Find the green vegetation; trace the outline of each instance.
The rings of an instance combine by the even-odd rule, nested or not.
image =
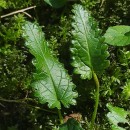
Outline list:
[[[54,0],[34,1],[30,0],[26,1],[16,0],[0,0],[0,12],[1,16],[0,21],[0,130],[82,130],[129,130],[130,126],[130,67],[130,50],[129,35],[130,31],[129,20],[129,15],[130,5],[128,0],[79,0],[81,1],[73,0],[64,1]]]
[[[118,123],[122,123],[126,124],[124,123],[129,124],[129,122],[126,118],[129,113],[130,112],[125,111],[123,108],[113,107],[112,105],[108,104],[107,105],[108,108],[111,112],[108,113],[107,116],[109,120],[113,125],[112,126],[112,130],[125,130],[125,129],[119,126],[118,127]]]

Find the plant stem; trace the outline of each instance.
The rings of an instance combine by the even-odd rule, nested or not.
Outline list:
[[[97,111],[99,102],[99,88],[100,84],[99,86],[99,81],[97,76],[96,73],[93,72],[93,76],[96,86],[96,98],[94,110],[91,121],[90,130],[93,130],[94,125],[96,116],[97,115]]]
[[[60,108],[59,110],[58,108],[58,112],[60,123],[61,124],[63,124],[63,118],[61,112]]]

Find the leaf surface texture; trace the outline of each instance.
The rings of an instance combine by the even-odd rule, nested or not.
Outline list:
[[[59,63],[57,59],[53,57],[47,45],[47,41],[46,41],[43,33],[40,27],[35,23],[26,22],[26,23],[23,28],[24,29],[24,33],[23,36],[25,37],[26,41],[26,45],[29,49],[32,55],[34,55],[35,59],[33,63],[36,68],[36,72],[34,75],[34,80],[32,84],[31,85],[34,91],[35,95],[39,100],[39,102],[43,104],[47,102],[49,107],[52,108],[57,107],[59,110],[61,107],[61,102],[65,107],[69,107],[70,103],[74,105],[76,101],[75,100],[74,98],[77,97],[77,93],[72,90],[76,87],[75,86],[71,81],[71,80],[70,76],[67,73],[65,69],[63,67],[61,63]]]
[[[125,46],[130,44],[130,26],[120,25],[117,26],[109,27],[104,36],[105,36],[105,42],[111,45],[118,46]]]
[[[93,19],[90,15],[88,11],[84,10],[82,6],[80,5],[74,5],[74,7],[72,11],[74,15],[73,18],[73,24],[72,22],[73,32],[72,30],[73,39],[72,43],[73,45],[71,49],[73,62],[72,61],[72,66],[76,67],[75,68],[74,72],[78,74],[80,74],[82,79],[87,79],[85,78],[91,79],[92,77],[92,71],[94,71],[101,74],[104,70],[104,69],[108,67],[109,63],[110,62],[106,60],[109,55],[108,51],[107,50],[107,45],[102,43],[104,42],[104,38],[102,38],[100,33],[101,33],[97,26],[96,21],[95,23]]]
[[[107,106],[107,107],[109,110],[110,111],[107,115],[107,116],[109,120],[111,124],[112,122],[112,130],[125,130],[125,129],[117,125],[120,123],[125,123],[123,124],[127,123],[129,126],[130,124],[126,118],[129,113],[130,112],[125,111],[123,108],[115,107],[108,103]]]

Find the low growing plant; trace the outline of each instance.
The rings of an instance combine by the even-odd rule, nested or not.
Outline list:
[[[60,121],[61,124],[63,124],[63,118],[61,114],[61,106],[68,107],[76,104],[75,99],[77,96],[77,92],[75,92],[75,86],[72,82],[71,77],[67,73],[62,64],[54,57],[52,55],[49,48],[48,49],[48,44],[41,29],[37,23],[24,22],[26,23],[23,27],[24,31],[23,35],[26,40],[26,45],[31,53],[36,58],[33,60],[33,64],[36,68],[36,71],[34,75],[33,81],[31,85],[35,96],[41,104],[48,103],[48,108],[57,108]],[[72,25],[73,29],[71,33],[73,36],[71,51],[72,53],[72,65],[74,68],[74,73],[80,74],[81,79],[89,79],[89,80],[93,78],[95,83],[96,88],[95,95],[95,104],[90,126],[90,130],[94,130],[95,120],[96,116],[99,102],[99,92],[100,86],[98,76],[103,74],[104,70],[109,66],[109,60],[107,59],[109,55],[108,50],[108,45],[104,44],[105,40],[109,45],[108,39],[109,35],[105,34],[105,39],[101,34],[101,32],[98,27],[96,22],[94,20],[90,15],[88,11],[84,9],[81,5],[74,5],[73,10],[73,20]],[[59,129],[62,130],[82,129],[79,123],[73,119],[69,119],[64,125],[61,125]],[[128,45],[128,43],[115,42],[121,46]],[[120,31],[125,30],[118,27],[114,27]],[[112,37],[118,34],[112,33]],[[127,36],[122,35],[122,39]],[[126,32],[129,37],[129,31]],[[74,128],[71,127],[74,126]]]
[[[98,74],[102,74],[103,70],[109,66],[109,62],[106,58],[110,55],[109,54],[107,50],[107,45],[102,43],[104,42],[104,37],[101,37],[101,33],[100,30],[98,30],[97,24],[93,19],[88,12],[89,11],[84,10],[82,6],[80,5],[75,5],[73,11],[74,15],[73,20],[74,18],[74,23],[73,21],[72,25],[74,29],[72,32],[74,41],[72,41],[73,47],[71,50],[72,54],[73,58],[72,56],[73,61],[72,64],[75,68],[74,72],[81,75],[81,79],[89,79],[93,78],[95,82],[96,88],[96,97],[94,110],[91,122],[90,130],[91,130],[94,128],[94,124],[97,112],[98,105],[99,101],[99,86],[100,88],[99,81],[97,75]]]
[[[75,86],[72,82],[70,77],[67,73],[65,69],[63,68],[62,64],[59,63],[57,59],[53,57],[47,45],[47,41],[46,41],[42,31],[41,29],[36,23],[34,24],[27,22],[24,27],[24,35],[26,39],[26,44],[30,50],[30,51],[35,57],[35,59],[33,63],[36,68],[36,72],[34,75],[34,82],[30,85],[33,87],[35,96],[38,98],[39,102],[39,103],[43,104],[47,102],[50,109],[51,108],[57,108],[61,124],[63,121],[60,110],[61,109],[61,105],[62,103],[65,107],[69,107],[72,103],[73,105],[76,103],[74,98],[78,97],[77,96],[77,93],[73,91],[75,87]]]

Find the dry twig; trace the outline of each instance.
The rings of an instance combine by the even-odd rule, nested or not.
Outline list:
[[[4,18],[18,13],[23,13],[27,15],[27,14],[25,11],[32,9],[33,9],[37,6],[32,6],[27,8],[26,8],[12,12],[5,15],[2,15],[0,18]],[[28,15],[30,18],[31,16],[28,14]]]

